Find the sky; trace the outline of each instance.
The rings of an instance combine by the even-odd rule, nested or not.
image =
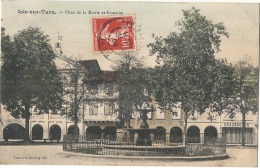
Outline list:
[[[205,16],[214,23],[223,22],[230,35],[230,38],[223,38],[220,46],[221,52],[216,54],[216,58],[226,58],[228,62],[235,63],[246,55],[251,56],[254,67],[259,65],[259,4],[255,3],[231,3],[209,2],[205,3],[185,2],[102,2],[88,2],[80,1],[76,2],[66,1],[32,1],[2,0],[2,27],[6,28],[6,33],[12,36],[21,30],[30,26],[35,27],[40,27],[43,32],[49,36],[51,45],[54,46],[58,39],[58,34],[64,37],[61,42],[63,53],[69,57],[74,57],[79,55],[83,59],[97,59],[102,70],[110,70],[113,61],[108,60],[100,53],[93,53],[93,46],[92,18],[99,17],[117,16],[126,15],[133,15],[135,19],[136,41],[138,49],[138,55],[143,57],[146,65],[151,67],[155,65],[156,55],[149,56],[149,49],[146,45],[154,41],[152,34],[159,36],[165,37],[171,32],[176,31],[175,22],[182,18],[182,10],[187,10],[192,8],[193,6],[200,10],[200,13]],[[58,14],[23,14],[18,12],[23,10],[30,11],[35,11],[42,10],[55,12]],[[102,14],[89,14],[89,11],[96,12],[120,12],[122,15]],[[65,14],[66,11],[75,12],[81,11],[81,14]],[[111,53],[111,58],[114,58],[113,53]],[[141,31],[137,31],[140,26]],[[83,14],[84,10],[87,14]]]

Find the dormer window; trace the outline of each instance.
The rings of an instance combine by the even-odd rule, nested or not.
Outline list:
[[[92,94],[97,94],[98,90],[98,86],[96,85],[89,85],[89,93]]]
[[[105,94],[109,95],[113,94],[113,85],[111,84],[106,84],[104,90]]]

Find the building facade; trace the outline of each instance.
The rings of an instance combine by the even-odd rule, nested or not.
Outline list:
[[[63,135],[67,134],[72,135],[76,133],[85,137],[94,137],[102,139],[112,139],[118,137],[118,95],[116,82],[117,78],[116,72],[112,71],[104,71],[100,69],[97,60],[88,60],[80,62],[83,68],[81,74],[87,70],[91,72],[91,76],[81,75],[79,80],[78,97],[80,99],[78,116],[79,120],[77,126],[71,120],[68,114],[70,105],[69,102],[73,102],[74,95],[73,92],[73,78],[68,69],[61,69],[62,77],[64,81],[64,87],[68,92],[65,96],[66,102],[63,110],[55,114],[50,113],[46,114],[38,113],[37,109],[31,108],[30,131],[30,139],[37,141],[50,140],[59,141],[63,141]],[[227,144],[241,144],[242,136],[242,117],[240,112],[236,113],[235,116],[231,116],[227,113],[219,114],[206,109],[205,113],[201,114],[196,112],[189,116],[187,126],[187,138],[191,137],[196,138],[198,142],[208,137],[225,137]],[[184,117],[181,109],[178,104],[170,109],[162,109],[153,98],[151,101],[147,102],[147,106],[152,110],[147,114],[148,118],[147,122],[150,128],[154,130],[154,140],[168,140],[181,143],[183,141],[184,125]],[[0,140],[17,139],[21,139],[21,136],[11,136],[12,134],[16,135],[23,130],[25,121],[22,119],[13,119],[2,107],[2,114],[5,113],[5,117],[2,117],[2,124],[0,127],[1,131]],[[249,112],[246,116],[246,144],[257,145],[258,123],[258,113]],[[132,114],[132,118],[130,122],[130,126],[135,129],[139,128],[142,121],[140,117],[140,113],[137,111]]]

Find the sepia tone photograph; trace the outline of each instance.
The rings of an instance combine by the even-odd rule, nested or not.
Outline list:
[[[38,165],[131,166],[225,167],[258,167],[259,79],[259,2],[212,2],[106,1],[64,1],[2,0],[1,19],[0,134],[0,166],[17,165]]]

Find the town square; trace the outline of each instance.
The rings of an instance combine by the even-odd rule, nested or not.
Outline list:
[[[98,165],[121,166],[242,166],[252,167],[257,166],[259,106],[259,3],[190,3],[166,2],[162,3],[148,2],[102,2],[80,2],[16,1],[12,2],[3,0],[2,4],[1,49],[1,91],[0,150],[5,152],[0,157],[0,164],[36,165]]]

